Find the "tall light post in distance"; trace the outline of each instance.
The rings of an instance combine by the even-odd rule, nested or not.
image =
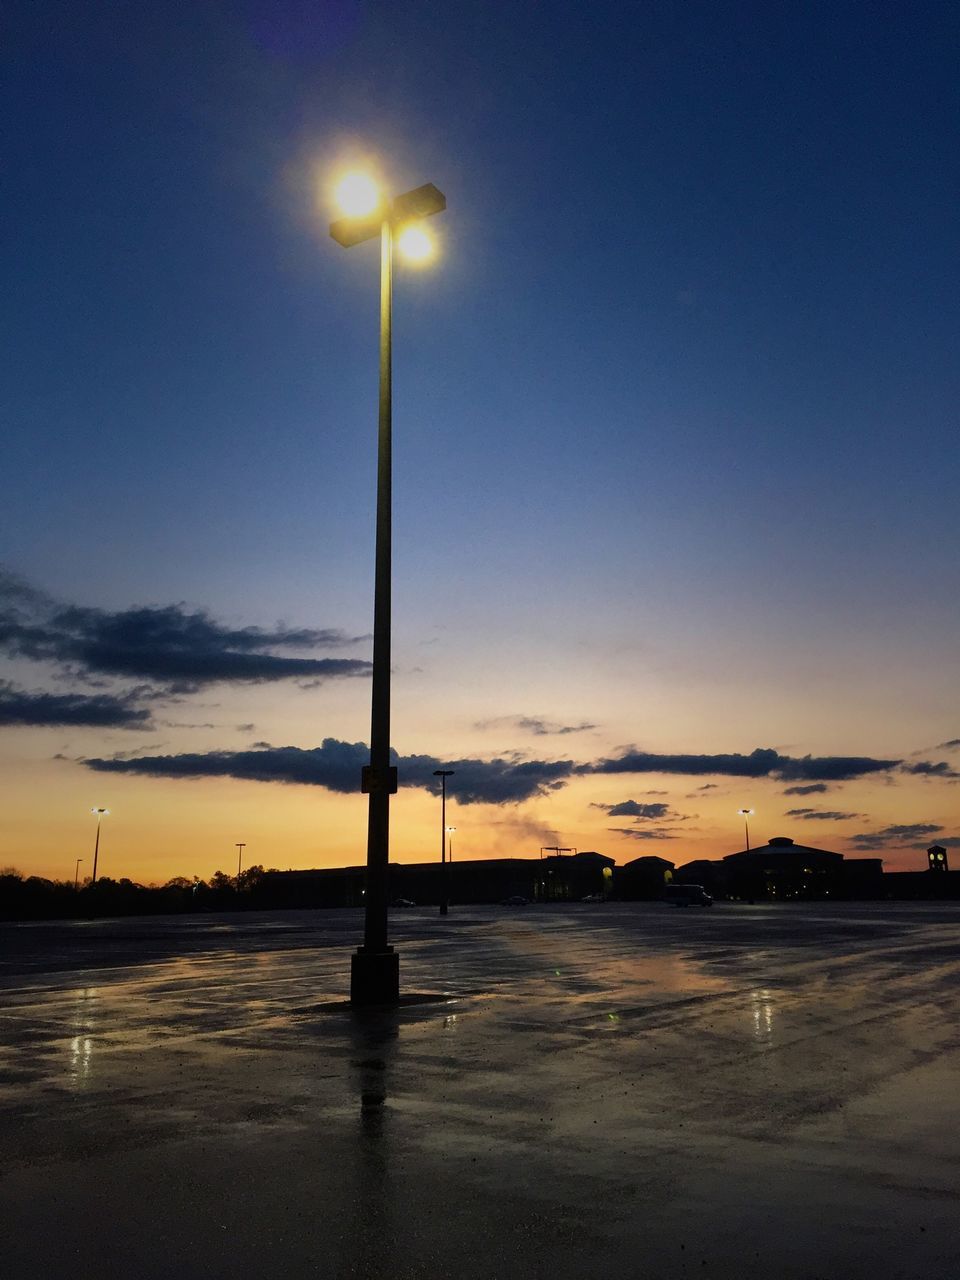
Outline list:
[[[455,771],[449,770],[435,770],[433,774],[441,779],[441,887],[440,915],[448,915],[448,896],[446,846],[446,833],[447,829],[445,817],[446,789],[446,779],[454,775]]]
[[[97,816],[97,825],[94,857],[92,870],[91,885],[95,884],[97,880],[98,856],[100,835],[101,819],[109,814],[109,810],[101,806],[90,811]]]
[[[76,858],[75,877],[75,892],[78,891],[79,885],[79,867],[81,863],[84,859],[80,858]]]
[[[447,857],[448,863],[452,865],[452,835],[456,832],[457,828],[453,826],[446,827],[447,837]]]
[[[445,196],[430,183],[389,199],[370,175],[356,172],[346,174],[336,186],[335,199],[344,216],[330,225],[330,236],[345,249],[378,237],[380,241],[380,305],[378,446],[370,762],[362,771],[361,790],[369,795],[364,941],[351,958],[350,1002],[355,1006],[394,1004],[399,1000],[399,957],[387,941],[389,838],[389,800],[397,789],[397,769],[390,764],[391,569],[392,553],[392,310],[394,239],[415,261],[425,261],[430,255],[430,238],[417,223],[446,209]]]
[[[236,842],[235,846],[238,850],[238,869],[237,873],[238,889],[239,887],[239,882],[241,871],[243,850],[246,842]]]
[[[753,815],[755,811],[751,808],[742,808],[738,810],[738,814],[744,817],[746,844],[746,850],[750,851],[749,830],[748,822],[749,816]]]

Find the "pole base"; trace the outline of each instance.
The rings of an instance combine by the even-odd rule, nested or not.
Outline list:
[[[440,904],[439,913],[441,915],[448,915],[448,903],[444,902]]]
[[[351,957],[351,979],[350,1002],[354,1006],[396,1005],[399,1001],[399,954],[391,947],[378,951],[370,951],[361,946]]]

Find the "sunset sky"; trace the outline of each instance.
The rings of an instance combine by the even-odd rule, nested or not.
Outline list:
[[[440,809],[432,769],[447,766],[455,858],[537,854],[543,844],[598,850],[622,862],[654,852],[679,864],[743,848],[740,808],[752,807],[751,842],[776,836],[919,870],[934,839],[960,855],[960,572],[958,568],[960,261],[960,9],[947,3],[536,3],[322,0],[43,6],[12,0],[5,39],[2,414],[0,485],[0,864],[63,879],[90,868],[97,806],[106,806],[100,874],[152,882],[235,867],[237,840],[248,862],[286,868],[363,862],[367,801],[358,788],[369,732],[377,386],[377,245],[344,250],[327,237],[329,180],[346,165],[370,158],[396,192],[431,180],[448,196],[433,267],[397,270],[394,367],[394,746],[401,760],[390,856],[405,862],[437,856]]]

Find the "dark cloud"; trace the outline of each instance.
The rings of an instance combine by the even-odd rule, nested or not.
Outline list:
[[[937,834],[934,842],[945,848],[960,848],[960,837],[945,837]],[[931,840],[924,840],[911,846],[914,848],[926,850],[929,847]]]
[[[924,760],[913,764],[903,764],[901,768],[903,772],[929,777],[953,779],[960,778],[960,773],[953,769],[947,761],[932,762]]]
[[[0,576],[0,651],[11,657],[51,663],[77,675],[139,678],[185,693],[216,682],[257,683],[285,679],[311,680],[368,675],[371,664],[362,659],[291,656],[273,650],[318,650],[358,643],[364,637],[349,637],[339,630],[280,627],[271,630],[257,627],[232,628],[219,623],[203,610],[189,610],[183,605],[138,607],[114,612],[83,606],[66,606],[56,602],[6,572]]]
[[[924,837],[934,835],[942,830],[941,825],[929,823],[916,823],[912,824],[892,825],[872,833],[858,833],[850,838],[855,848],[862,851],[881,849],[889,847],[918,847],[914,842]]]
[[[156,777],[191,778],[227,777],[265,782],[297,783],[322,786],[333,791],[346,793],[359,790],[360,768],[369,762],[369,749],[362,743],[348,743],[326,738],[320,747],[307,750],[295,747],[266,747],[242,751],[220,751],[126,758],[119,757],[87,759],[84,764],[99,772],[143,774]]]
[[[831,789],[824,783],[814,783],[806,785],[799,785],[786,788],[783,792],[784,795],[797,795],[801,796],[805,795],[825,793]]]
[[[310,749],[266,746],[246,751],[219,751],[161,756],[141,756],[135,759],[89,759],[83,762],[96,771],[180,778],[227,777],[256,781],[316,785],[342,794],[359,792],[361,768],[369,762],[369,748],[363,743],[348,743],[327,737],[320,747]],[[572,761],[522,761],[499,758],[487,761],[475,759],[442,760],[422,754],[397,758],[401,785],[421,787],[437,794],[440,785],[432,773],[439,768],[454,769],[455,778],[447,780],[447,794],[459,803],[511,804],[546,795],[564,784],[576,769]]]
[[[938,745],[937,749],[941,750],[950,749],[955,749],[960,748],[960,738],[954,738]]]
[[[150,727],[151,717],[149,710],[135,706],[132,701],[132,695],[118,695],[102,694],[90,695],[29,692],[18,689],[9,682],[0,681],[0,725],[35,726],[67,726],[129,729]]]
[[[657,771],[728,771],[737,776],[789,776],[803,770],[845,777],[889,768],[894,762],[852,757],[792,760],[773,751],[758,751],[749,756],[660,756],[631,752],[616,759],[581,765],[571,760],[523,760],[520,756],[456,760],[414,755],[399,760],[404,786],[421,786],[435,792],[437,785],[432,772],[441,766],[456,771],[449,790],[462,803],[516,803],[553,792],[574,777],[594,774]],[[346,792],[356,791],[360,767],[367,762],[367,748],[360,744],[348,744],[327,738],[321,747],[308,749],[257,744],[248,751],[217,751],[119,761],[107,758],[87,761],[91,768],[178,777],[225,776],[254,780],[311,784]],[[343,766],[353,772],[343,774]]]
[[[583,767],[581,772],[600,773],[645,773],[652,772],[697,775],[707,774],[756,778],[768,777],[788,781],[835,781],[859,777],[888,770],[899,764],[899,760],[880,760],[867,757],[807,757],[795,758],[782,755],[775,750],[758,748],[749,755],[735,754],[698,755],[690,754],[661,754],[633,751]]]
[[[660,820],[669,813],[669,804],[661,802],[642,803],[631,799],[614,805],[596,804],[592,806],[605,811],[609,817],[633,817],[638,820]]]
[[[862,818],[864,814],[854,813],[848,813],[837,811],[826,811],[809,808],[799,808],[786,811],[786,816],[798,817],[804,820],[844,820]]]
[[[634,839],[646,841],[661,840],[672,840],[680,837],[670,829],[662,828],[629,827],[625,828],[617,828],[607,828],[612,832]]]
[[[454,796],[459,804],[482,803],[502,804],[516,803],[547,794],[562,787],[574,773],[577,767],[573,761],[525,761],[512,758],[439,760],[430,756],[406,756],[398,761],[405,784],[424,787],[439,794],[439,783],[432,775],[436,768],[454,769],[455,777],[447,781],[447,795]]]
[[[474,727],[479,730],[511,726],[538,736],[562,736],[595,729],[597,724],[586,722],[570,725],[565,725],[538,717],[518,716],[504,716],[477,722]]]

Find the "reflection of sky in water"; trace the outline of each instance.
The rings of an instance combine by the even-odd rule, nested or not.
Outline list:
[[[83,1087],[88,1083],[92,1068],[93,1050],[93,1021],[99,992],[94,988],[86,988],[77,992],[72,1010],[72,1035],[69,1042],[69,1081],[75,1087]]]
[[[773,1032],[773,994],[769,988],[756,988],[750,992],[754,1038],[760,1042],[766,1042],[770,1040]]]

